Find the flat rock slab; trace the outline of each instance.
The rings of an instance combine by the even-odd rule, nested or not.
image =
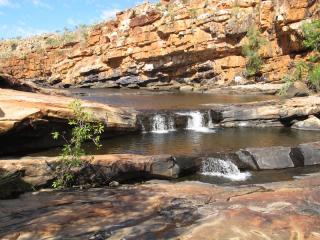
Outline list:
[[[309,96],[307,97],[302,97],[283,100],[278,100],[257,102],[231,105],[216,105],[211,108],[213,119],[216,124],[224,127],[247,126],[261,127],[272,126],[284,126],[282,125],[290,126],[294,120],[298,120],[302,118],[308,118],[308,116],[315,115],[320,113],[320,96]]]
[[[76,99],[62,96],[53,96],[36,93],[30,93],[19,91],[3,89],[0,89],[0,108],[2,113],[0,117],[0,135],[19,127],[19,124],[27,121],[35,121],[47,118],[54,118],[67,120],[73,117],[73,114],[69,106],[70,103]],[[135,128],[136,118],[136,113],[133,109],[115,108],[104,104],[87,101],[81,101],[83,107],[94,114],[94,117],[106,123],[108,127],[131,128]],[[2,124],[11,122],[13,123],[9,128],[7,124]]]
[[[316,165],[320,164],[320,142],[313,142],[309,143],[301,144],[296,147],[282,147],[280,146],[276,147],[254,148],[250,148],[242,149],[231,155],[230,156],[233,162],[241,169],[259,170],[282,169],[288,168],[305,166]]]
[[[214,185],[191,182],[172,183],[161,181],[153,181],[139,185],[124,185],[118,188],[102,188],[72,191],[56,191],[48,190],[25,194],[18,199],[0,201],[0,239],[30,240],[47,239],[156,239],[205,240],[227,239],[248,240],[263,240],[267,239],[278,240],[298,239],[315,240],[320,238],[320,213],[319,209],[320,189],[320,174],[315,174],[288,182],[272,183],[255,186],[218,187]]]
[[[280,169],[294,167],[294,166],[293,162],[290,156],[291,148],[285,147],[271,147],[267,148],[247,148],[245,151],[249,153],[253,158],[258,167],[259,170]]]
[[[51,133],[55,131],[70,131],[70,127],[68,124],[69,119],[75,118],[69,104],[76,99],[67,97],[24,92],[4,89],[0,89],[0,155],[7,155],[27,152],[62,145],[63,141],[52,141]],[[87,112],[91,112],[96,120],[105,124],[106,129],[104,137],[136,131],[139,131],[136,122],[137,111],[127,108],[117,108],[104,104],[87,101],[80,101]]]
[[[141,180],[144,177],[168,179],[177,178],[180,172],[180,169],[175,160],[171,155],[163,155],[147,156],[124,154],[119,154],[117,155],[99,155],[93,156],[93,159],[89,158],[84,158],[88,164],[86,165],[84,169],[80,169],[76,173],[79,180],[79,184],[83,183],[84,184],[91,183],[97,185],[105,185],[112,181],[126,181],[132,179],[137,179]],[[21,180],[30,185],[37,188],[38,187],[48,186],[49,183],[53,181],[55,177],[54,172],[55,166],[57,166],[59,159],[55,157],[25,157],[27,158],[15,159],[0,159],[0,177],[2,172],[8,174],[21,173]]]
[[[313,165],[320,164],[320,142],[315,142],[313,143],[300,144],[298,147],[298,148],[301,153],[303,157],[303,159],[304,165],[308,166],[309,165]]]

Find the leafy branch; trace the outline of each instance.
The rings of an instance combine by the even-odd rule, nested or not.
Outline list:
[[[81,158],[86,155],[83,145],[86,141],[92,141],[95,145],[97,149],[101,148],[100,139],[101,134],[104,132],[104,125],[100,122],[96,122],[92,114],[88,112],[81,106],[81,102],[75,99],[70,105],[74,115],[74,118],[69,120],[68,124],[72,127],[71,137],[69,140],[63,135],[58,132],[53,132],[52,135],[53,139],[58,140],[56,139],[62,138],[65,142],[60,157],[60,161],[56,169],[56,179],[53,184],[53,188],[64,188],[72,186],[75,179],[75,169],[83,167],[85,163]]]

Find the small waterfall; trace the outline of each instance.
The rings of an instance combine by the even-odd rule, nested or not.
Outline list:
[[[167,133],[171,131],[175,131],[174,122],[173,118],[169,116],[157,114],[153,116],[152,121],[152,131],[150,132],[157,133]]]
[[[202,161],[202,163],[201,174],[209,176],[214,176],[223,177],[229,179],[233,181],[243,181],[249,178],[252,175],[248,172],[240,172],[240,171],[237,166],[230,161],[216,158],[208,158]]]
[[[208,128],[213,129],[214,127],[213,119],[212,116],[212,112],[210,111],[208,111]]]
[[[188,121],[186,129],[198,132],[216,132],[214,131],[216,130],[212,129],[213,125],[210,113],[208,113],[209,115],[208,123],[206,125],[205,116],[206,113],[202,113],[199,111],[191,111],[193,112],[179,113],[180,115],[189,116]]]
[[[143,133],[146,133],[147,132],[142,120],[139,118],[138,119],[139,124],[141,127],[141,129]]]

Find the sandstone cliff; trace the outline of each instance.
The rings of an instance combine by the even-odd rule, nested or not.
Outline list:
[[[0,73],[8,74],[19,80],[34,82],[41,85],[61,86],[104,87],[126,87],[133,88],[146,87],[152,89],[178,88],[182,85],[205,89],[223,85],[247,82],[243,74],[246,62],[241,53],[242,45],[246,40],[245,36],[249,26],[257,25],[268,42],[260,51],[264,59],[264,63],[261,76],[251,80],[255,81],[272,82],[280,81],[295,59],[303,57],[305,53],[301,46],[301,32],[300,28],[304,21],[319,17],[319,2],[314,0],[176,0],[174,1],[163,1],[156,5],[144,4],[132,9],[118,13],[116,19],[89,28],[87,32],[79,32],[58,37],[47,35],[13,42],[8,40],[0,43]]]

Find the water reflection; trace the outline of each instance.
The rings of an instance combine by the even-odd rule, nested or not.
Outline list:
[[[189,155],[195,155],[208,156],[213,153],[220,152],[229,152],[236,151],[242,148],[251,147],[289,146],[295,146],[301,143],[307,142],[320,141],[320,132],[314,132],[294,130],[285,128],[270,128],[266,129],[250,128],[232,128],[230,129],[217,129],[215,133],[205,133],[190,131],[180,131],[170,132],[166,134],[157,134],[149,133],[133,135],[129,135],[110,139],[103,141],[103,146],[99,151],[95,151],[91,145],[87,146],[88,150],[93,153],[100,154],[118,154],[122,153],[145,154],[153,155],[158,154]],[[57,154],[58,150],[52,150],[42,153],[51,155]]]
[[[143,109],[147,110],[168,109],[192,109],[209,108],[208,104],[214,104],[241,103],[258,101],[275,99],[275,96],[265,95],[244,95],[222,94],[183,93],[184,92],[154,92],[143,90],[106,89],[69,89],[72,95],[83,99],[101,102],[115,106],[130,107],[141,110]]]

